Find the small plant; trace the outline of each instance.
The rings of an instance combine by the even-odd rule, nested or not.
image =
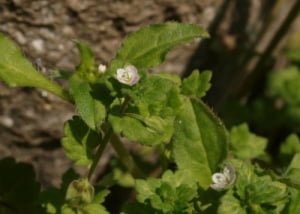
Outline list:
[[[82,42],[76,42],[82,60],[73,74],[66,75],[69,87],[65,89],[44,77],[25,59],[21,51],[5,35],[0,35],[0,78],[10,86],[41,88],[77,106],[78,114],[64,124],[64,138],[60,141],[67,157],[74,162],[76,166],[86,167],[86,175],[81,177],[71,169],[66,172],[62,179],[61,187],[41,190],[31,167],[22,163],[16,163],[12,158],[6,158],[0,161],[0,213],[6,214],[21,213],[104,214],[108,213],[103,204],[111,186],[117,183],[135,188],[137,194],[134,200],[130,200],[123,205],[122,214],[159,214],[234,213],[238,214],[255,213],[300,213],[300,155],[300,143],[297,135],[292,135],[282,144],[280,155],[286,162],[276,173],[270,169],[263,168],[251,160],[269,163],[269,157],[266,152],[267,140],[250,132],[247,124],[235,126],[228,132],[221,121],[206,104],[201,101],[210,87],[211,72],[194,70],[190,76],[182,80],[176,75],[165,73],[149,73],[148,69],[155,67],[163,63],[166,53],[173,48],[198,37],[207,38],[209,34],[199,26],[171,22],[145,27],[127,37],[118,51],[116,56],[108,66],[101,65],[97,68],[91,49]],[[160,154],[160,173],[156,178],[151,177],[148,172],[126,148],[122,142],[123,138],[148,147],[157,148]],[[110,175],[105,176],[95,184],[91,184],[91,179],[105,148],[109,142],[116,151],[119,161],[127,169],[122,171],[116,166]],[[292,102],[293,98],[283,95]],[[282,92],[274,90],[278,95]]]

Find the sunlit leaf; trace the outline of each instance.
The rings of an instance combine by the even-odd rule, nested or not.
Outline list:
[[[300,141],[297,135],[296,134],[292,134],[288,136],[285,141],[281,143],[280,148],[280,152],[279,154],[281,162],[282,165],[286,165],[289,164],[293,157],[296,153],[300,153]]]
[[[60,86],[53,82],[52,82],[46,78],[34,68],[30,62],[26,59],[21,51],[11,40],[4,36],[5,35],[0,34],[0,78],[7,83],[10,87],[23,86],[34,87],[38,88],[43,89],[63,98],[63,99],[70,100],[69,96]]]
[[[201,37],[205,38],[208,37],[208,33],[202,28],[198,26],[190,24],[186,24],[173,22],[168,22],[168,23],[152,25],[145,27],[130,35],[124,40],[121,47],[117,53],[116,58],[111,64],[110,71],[114,72],[118,67],[122,67],[126,64],[131,64],[135,66],[139,69],[149,68],[154,67],[160,64],[164,61],[165,56],[169,50],[181,44],[188,42],[197,37]]]
[[[83,79],[81,77],[79,74],[75,74],[70,78],[69,82],[70,86],[70,92],[73,97],[74,100],[80,114],[82,118],[91,129],[98,131],[99,128],[101,124],[106,116],[106,110],[104,105],[98,100],[93,97],[91,93],[92,89],[89,83]]]
[[[230,148],[234,155],[239,158],[242,159],[250,159],[258,157],[264,155],[267,144],[267,139],[256,135],[250,132],[247,124],[241,124],[241,125],[233,127],[230,132],[229,142]]]
[[[196,185],[186,184],[182,177],[183,174],[178,174],[178,172],[174,173],[170,171],[166,171],[163,175],[161,179],[150,178],[146,180],[140,180],[140,179],[136,181],[136,188],[138,193],[137,198],[139,202],[152,207],[157,210],[163,213],[182,213],[187,214],[189,209],[193,210],[193,203],[191,203],[193,198],[196,197]]]
[[[300,190],[298,189],[293,188],[289,188],[290,196],[290,200],[285,209],[283,212],[284,213],[290,214],[299,213],[300,211]]]
[[[182,99],[179,93],[179,89],[177,83],[174,81],[161,75],[151,75],[140,85],[128,93],[131,98],[131,102],[124,113],[120,113],[120,107],[116,108],[116,110],[109,115],[109,120],[115,132],[124,136],[133,141],[147,145],[154,145],[162,143],[168,143],[170,140],[174,131],[173,123],[174,123],[175,116],[180,109],[182,103]]]
[[[186,178],[188,179],[195,180],[204,188],[208,188],[211,183],[211,176],[216,170],[221,161],[225,158],[227,150],[227,134],[225,129],[221,122],[209,109],[204,103],[195,99],[191,99],[186,98],[183,105],[182,110],[176,119],[174,136],[173,137],[173,150],[174,158],[178,166],[179,170],[183,170],[192,174]]]
[[[240,201],[235,197],[233,196],[234,192],[232,191],[228,191],[220,200],[221,204],[220,205],[218,208],[218,213],[221,214],[231,213],[238,214],[247,214],[247,210],[245,206],[244,208]]]
[[[235,168],[237,173],[237,179],[235,183],[234,188],[235,193],[233,194],[235,198],[240,200],[240,205],[244,204],[245,208],[250,211],[254,213],[256,212],[261,213],[273,213],[280,214],[284,208],[287,202],[288,190],[287,185],[278,181],[274,180],[271,176],[265,175],[259,176],[256,172],[255,167],[248,162],[244,162],[239,160],[232,160],[231,162]]]
[[[97,77],[99,74],[97,69],[95,65],[94,56],[94,55],[91,49],[88,45],[81,41],[76,41],[76,45],[78,49],[80,56],[80,62],[78,66],[77,65],[76,70],[84,79],[89,81],[92,82],[96,81]]]
[[[198,98],[204,97],[206,93],[209,89],[211,86],[210,82],[212,75],[213,74],[209,71],[205,71],[200,73],[198,70],[194,70],[190,76],[183,80],[182,89],[182,93],[185,95],[190,96],[194,96]]]

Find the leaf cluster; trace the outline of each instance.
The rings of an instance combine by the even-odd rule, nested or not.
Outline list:
[[[150,178],[146,180],[136,180],[136,188],[138,193],[137,200],[138,202],[127,205],[125,209],[124,213],[136,213],[131,211],[137,209],[144,209],[143,213],[182,213],[190,213],[194,212],[194,205],[192,200],[196,197],[197,193],[194,184],[190,184],[186,183],[185,175],[182,173],[173,173],[170,171],[166,171],[163,175],[161,179]]]
[[[164,73],[149,73],[148,70],[163,63],[165,56],[172,48],[199,37],[208,37],[207,33],[199,26],[170,22],[168,23],[148,26],[128,36],[125,40],[105,73],[98,71],[92,50],[88,45],[80,41],[76,42],[81,60],[75,72],[63,75],[68,83],[68,88],[64,89],[39,73],[23,56],[22,52],[5,36],[0,35],[0,51],[7,53],[0,56],[0,78],[11,86],[26,86],[39,88],[53,93],[75,105],[78,114],[64,124],[64,136],[61,141],[67,158],[75,162],[75,166],[86,167],[87,175],[81,177],[71,170],[65,174],[60,188],[50,188],[40,192],[40,186],[35,182],[32,168],[24,164],[15,163],[12,159],[3,159],[0,163],[0,172],[5,172],[0,178],[0,213],[10,214],[15,212],[34,213],[39,212],[69,214],[104,214],[108,213],[103,204],[109,192],[108,188],[114,183],[129,187],[134,186],[136,190],[136,201],[127,203],[123,210],[123,214],[146,214],[150,213],[165,214],[216,213],[298,213],[300,208],[299,204],[300,146],[298,137],[292,134],[282,145],[280,149],[281,169],[276,173],[271,170],[265,170],[252,162],[256,160],[268,162],[269,158],[265,151],[269,140],[250,132],[246,122],[234,127],[228,132],[222,122],[201,99],[210,88],[211,72],[194,70],[190,76],[182,80],[176,75]],[[270,77],[269,88],[270,96],[284,100],[286,115],[299,116],[300,95],[299,80],[300,76],[298,68],[291,67]],[[155,178],[145,178],[145,170],[141,170],[122,143],[123,138],[141,145],[159,149],[161,158],[164,162],[159,169],[162,175]],[[96,166],[109,142],[114,148],[122,163],[128,171],[114,169],[110,175],[103,178],[96,188],[90,182]],[[118,79],[117,70],[130,65],[138,70],[138,83],[127,85]],[[212,193],[211,185],[213,174],[216,181],[227,187],[223,192]],[[230,164],[234,175],[230,181],[225,171],[217,173],[224,164]],[[263,104],[257,102],[254,106],[258,112]],[[175,166],[173,172],[167,168],[171,165]]]

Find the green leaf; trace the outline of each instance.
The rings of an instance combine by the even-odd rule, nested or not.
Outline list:
[[[300,171],[300,153],[296,153],[293,158],[289,166],[288,167],[287,171],[286,169],[286,174],[289,174],[292,169],[299,169]],[[299,179],[299,176],[298,178],[296,177],[294,178]]]
[[[0,170],[1,174],[0,179],[0,213],[6,214],[23,213],[37,213],[38,207],[38,200],[39,196],[40,186],[35,180],[35,174],[32,166],[24,163],[17,163],[11,158],[5,158],[0,161]]]
[[[91,203],[93,204],[88,204],[84,206],[81,210],[82,211],[77,213],[80,214],[78,213],[86,214],[109,214],[103,206],[99,204]]]
[[[174,120],[173,118],[169,118],[153,117],[146,117],[141,119],[137,119],[132,117],[126,116],[118,117],[120,116],[110,115],[109,118],[109,122],[113,125],[114,132],[119,133],[124,136],[131,140],[139,143],[145,145],[151,146],[156,145],[161,143],[165,143],[169,142],[171,138],[173,133],[173,129],[172,125]],[[160,124],[155,128],[150,122],[150,127],[148,122],[144,121],[153,121],[154,119],[154,123]]]
[[[128,107],[124,113],[120,113],[120,106],[115,106],[115,110],[109,115],[109,121],[112,125],[114,132],[123,135],[129,139],[145,145],[154,145],[162,143],[168,143],[170,140],[174,131],[173,125],[175,116],[180,109],[182,103],[182,99],[180,95],[178,86],[176,82],[162,75],[151,75],[132,90],[125,92],[131,97],[131,101]]]
[[[299,190],[300,184],[299,178],[300,174],[300,153],[296,153],[293,158],[290,164],[285,173],[286,176],[289,180],[289,184],[290,182],[292,186],[293,185],[298,186]]]
[[[211,183],[211,178],[212,172],[215,172],[218,166],[225,157],[227,149],[227,134],[226,130],[219,119],[215,116],[205,104],[198,100],[186,98],[182,107],[182,110],[177,117],[175,125],[175,130],[173,138],[173,153],[175,161],[179,169],[191,174],[186,179],[196,180],[202,188],[207,188]]]
[[[300,168],[293,168],[289,170],[287,175],[284,176],[280,178],[280,182],[284,183],[290,187],[300,190],[300,182],[299,178],[300,174]]]
[[[169,80],[174,83],[174,84],[179,86],[180,84],[181,86],[181,80],[180,76],[176,75],[178,74],[174,74],[163,72],[154,72],[156,73],[151,75],[153,76],[160,77],[160,78]]]
[[[132,99],[135,105],[138,109],[141,115],[144,116],[157,115],[161,116],[174,115],[178,113],[181,107],[182,102],[182,98],[180,95],[179,84],[174,78],[170,78],[170,76],[159,74],[151,74],[144,80],[132,91],[128,92],[128,94]]]
[[[79,214],[71,208],[68,204],[64,204],[61,209],[61,214]]]
[[[126,187],[129,188],[134,186],[135,180],[131,173],[123,169],[119,168],[114,168],[112,172],[113,178],[113,179],[116,183],[122,187]]]
[[[88,45],[81,41],[76,41],[76,45],[80,54],[80,63],[76,68],[77,72],[81,74],[84,79],[94,82],[99,74],[97,69],[95,66],[94,55],[91,49]]]
[[[265,154],[265,150],[267,145],[267,139],[256,135],[250,132],[247,124],[241,124],[241,125],[233,127],[230,132],[229,142],[230,148],[234,155],[239,158],[242,159],[249,159],[256,158]]]
[[[288,155],[291,156],[295,154],[296,153],[300,153],[300,140],[296,134],[290,134],[285,141],[281,144],[280,149],[280,153],[284,155]]]
[[[204,97],[206,93],[209,89],[211,86],[210,82],[212,75],[213,74],[209,71],[205,71],[200,73],[198,70],[194,70],[190,76],[183,80],[182,89],[182,93],[187,96],[194,96],[199,98]]]
[[[69,95],[58,85],[45,78],[45,77],[34,68],[30,62],[26,60],[21,51],[11,40],[4,36],[5,35],[0,34],[0,53],[1,51],[0,60],[0,78],[7,83],[10,87],[23,86],[34,87],[46,90],[66,100],[70,100]]]
[[[173,22],[168,22],[170,23],[152,25],[145,27],[130,35],[125,39],[121,47],[117,53],[116,59],[113,61],[111,66],[109,70],[113,72],[119,67],[122,67],[126,64],[131,64],[135,66],[139,69],[154,67],[160,64],[164,61],[165,56],[169,50],[181,44],[188,42],[197,37],[208,37],[208,33],[202,28],[198,26],[190,24],[185,24]]]
[[[138,193],[137,199],[142,203],[146,201],[147,199],[152,197],[156,195],[156,189],[160,187],[161,183],[159,180],[160,179],[150,178],[146,180],[142,180],[140,179],[136,180],[136,188],[139,194]]]
[[[284,172],[284,176],[281,181],[292,187],[296,189],[300,190],[300,183],[299,179],[300,175],[300,153],[296,153],[290,163],[285,173]]]
[[[172,186],[177,187],[181,186],[179,185],[185,184],[191,187],[192,188],[196,188],[196,182],[191,182],[190,180],[186,179],[188,175],[185,172],[178,170],[174,173],[169,170],[166,170],[162,176],[162,181],[172,184]]]
[[[247,190],[250,203],[259,204],[277,204],[275,203],[284,199],[287,199],[287,186],[284,184],[276,181],[272,181],[271,177],[269,176],[262,176],[257,179],[247,187]]]
[[[294,66],[292,66],[278,72],[274,72],[270,74],[268,87],[271,94],[275,96],[279,96],[280,97],[289,104],[294,105],[299,105],[300,103],[300,84],[299,86],[300,78],[300,72],[298,68]]]
[[[90,203],[92,204],[88,204],[76,207],[73,207],[68,204],[65,204],[63,205],[61,210],[61,214],[109,214],[106,210],[102,205],[98,204]]]
[[[87,72],[91,70],[95,70],[96,68],[95,69],[94,55],[91,49],[88,45],[81,41],[75,41],[76,45],[80,54],[80,59],[81,57],[80,63],[76,68],[77,71],[82,72]]]
[[[247,214],[246,208],[242,206],[240,201],[236,198],[233,196],[234,192],[230,190],[222,197],[220,201],[221,203],[219,207],[218,208],[218,214],[230,214],[228,213],[237,214]]]
[[[183,176],[183,174],[177,172],[173,173],[170,171],[166,171],[163,175],[161,179],[149,178],[151,179],[143,180],[138,179],[136,182],[136,188],[138,193],[137,200],[147,206],[154,208],[155,210],[159,210],[163,213],[191,213],[186,211],[194,209],[192,201],[197,195],[197,189],[195,183],[192,185],[184,183],[181,183]]]
[[[266,214],[269,213],[273,213],[280,214],[284,208],[288,200],[288,195],[287,186],[284,184],[276,181],[272,181],[270,177],[268,176],[263,176],[258,179],[253,183],[248,186],[247,189],[249,203],[252,208],[254,213],[255,213],[256,210],[261,210],[265,212]]]
[[[254,182],[257,177],[257,176],[254,171],[254,166],[241,160],[234,159],[230,161],[230,164],[232,164],[236,171],[237,175],[236,174],[237,179],[235,183],[236,191],[237,195],[242,199],[240,200],[246,200],[247,197],[246,193],[246,189],[248,185]]]
[[[70,86],[70,92],[74,99],[75,103],[82,118],[90,128],[96,131],[98,130],[106,115],[106,109],[104,105],[98,100],[93,97],[91,93],[92,90],[89,83],[87,81],[83,80],[79,74],[75,74],[70,78],[69,82]]]
[[[98,204],[100,204],[104,202],[107,195],[108,196],[110,192],[110,191],[106,189],[102,190],[96,193],[94,199],[93,198],[93,203]]]
[[[273,213],[280,214],[282,210],[283,210],[288,198],[288,189],[286,185],[271,178],[271,176],[267,175],[258,176],[255,171],[263,171],[257,167],[255,167],[248,162],[244,162],[236,159],[230,161],[236,170],[237,174],[237,179],[234,186],[234,196],[242,202],[239,203],[244,205],[246,209],[250,211],[250,213]]]
[[[125,168],[123,163],[122,160],[118,159],[111,159],[110,162],[110,166],[109,166],[112,170],[108,173],[105,174],[97,184],[97,187],[101,189],[104,188],[109,188],[115,185],[117,185],[126,188],[131,188],[135,186],[135,180],[131,173],[129,172],[127,168]]]
[[[62,144],[68,158],[74,161],[77,166],[87,166],[92,162],[93,158],[93,149],[101,142],[101,138],[98,133],[92,130],[77,116],[76,116],[65,124],[64,131],[65,136],[62,140]]]
[[[297,135],[295,134],[290,134],[285,141],[281,144],[280,149],[280,157],[281,163],[282,163],[286,164],[290,162],[294,155],[294,154],[299,153],[300,153],[300,141]]]
[[[285,209],[283,212],[284,213],[289,214],[300,213],[300,191],[298,189],[290,188],[289,187],[290,196],[290,200]]]

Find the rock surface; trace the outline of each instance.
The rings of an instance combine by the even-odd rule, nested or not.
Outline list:
[[[146,25],[168,21],[175,21],[199,24],[207,28],[214,16],[221,0],[205,0],[201,1],[193,0],[156,0],[152,1],[146,0],[68,0],[64,1],[58,0],[41,0],[37,1],[25,0],[0,0],[0,31],[14,40],[23,50],[27,58],[42,72],[51,79],[50,69],[55,68],[73,70],[78,62],[79,58],[73,40],[81,40],[89,43],[95,53],[97,64],[107,64],[112,59],[123,38],[128,34]],[[59,142],[62,135],[63,123],[73,115],[75,111],[72,106],[51,95],[41,91],[32,89],[11,89],[0,83],[0,157],[13,156],[18,160],[32,163],[35,167],[38,178],[45,186],[59,186],[61,174],[72,164],[65,157]],[[178,73],[183,71],[185,64],[198,46],[199,41],[178,48],[167,56],[167,61],[160,69]],[[108,152],[101,165],[105,165],[112,152]]]

